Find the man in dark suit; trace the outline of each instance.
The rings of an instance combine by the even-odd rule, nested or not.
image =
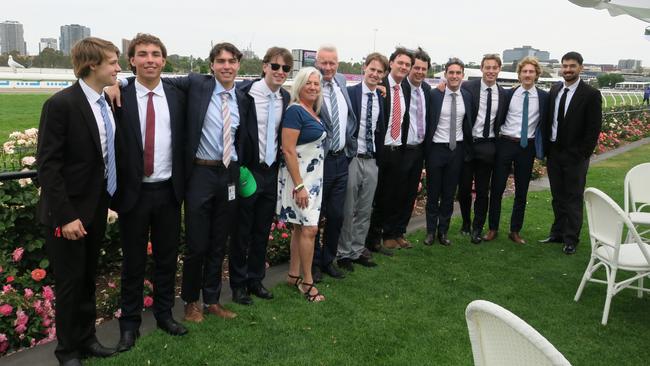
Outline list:
[[[243,109],[250,110],[251,116],[247,129],[252,140],[250,146],[254,158],[248,167],[254,176],[258,189],[252,196],[239,198],[237,234],[232,238],[229,257],[230,279],[234,302],[247,305],[252,303],[249,292],[262,299],[270,299],[274,296],[261,284],[265,276],[266,251],[270,228],[277,203],[278,149],[280,145],[279,132],[283,115],[288,105],[290,97],[288,92],[282,88],[293,64],[293,57],[288,49],[272,46],[266,53],[262,61],[262,78],[244,83],[239,87],[246,97],[241,105]]]
[[[365,243],[369,225],[373,199],[377,185],[379,156],[383,146],[383,140],[384,134],[382,121],[384,112],[382,96],[377,87],[388,68],[388,61],[386,57],[378,53],[371,53],[366,58],[363,68],[364,80],[359,84],[348,87],[352,108],[357,119],[358,131],[358,145],[356,155],[351,161],[349,167],[347,189],[344,210],[344,221],[338,247],[337,256],[338,267],[352,272],[354,263],[371,268],[376,265],[368,255],[364,255]]]
[[[315,282],[319,282],[322,276],[321,271],[337,279],[344,278],[344,274],[336,268],[333,261],[336,257],[337,250],[343,218],[343,210],[347,185],[349,160],[356,155],[358,126],[357,120],[352,109],[346,85],[346,78],[338,72],[338,53],[334,46],[327,45],[319,47],[315,65],[322,73],[322,88],[323,102],[320,114],[321,120],[325,126],[327,133],[324,147],[325,153],[321,219],[326,219],[322,247],[319,247],[320,235],[316,236],[312,273]]]
[[[117,351],[127,351],[134,345],[139,333],[143,303],[143,287],[147,258],[147,243],[151,240],[155,271],[153,275],[154,295],[153,311],[159,328],[172,335],[184,335],[188,330],[172,318],[172,309],[175,297],[175,279],[181,224],[181,205],[184,195],[183,142],[185,123],[185,94],[171,85],[162,83],[160,77],[167,55],[166,48],[159,38],[148,34],[139,34],[129,43],[128,54],[132,70],[136,75],[136,80],[121,91],[121,105],[116,114],[123,143],[118,150],[117,159],[119,183],[114,206],[118,212],[123,255],[121,294],[120,340]]]
[[[399,223],[402,216],[398,207],[402,208],[408,198],[404,183],[405,167],[402,160],[404,156],[407,145],[409,131],[411,92],[409,83],[406,79],[415,61],[412,52],[402,47],[397,47],[390,57],[389,62],[390,74],[383,80],[382,84],[386,89],[386,96],[384,102],[384,117],[382,123],[384,145],[382,150],[374,205],[366,244],[371,251],[392,255],[387,249],[393,249],[401,247],[398,239],[401,235]],[[380,245],[383,238],[383,247]]]
[[[471,139],[465,143],[472,145],[473,156],[471,160],[464,162],[458,189],[458,199],[463,220],[461,234],[470,235],[471,243],[478,244],[482,242],[482,231],[487,217],[490,182],[492,175],[496,148],[495,141],[501,123],[507,109],[505,90],[497,84],[497,79],[502,63],[498,54],[489,54],[484,56],[481,63],[482,78],[461,83],[461,87],[470,93],[471,99],[473,122]],[[474,219],[471,221],[472,193],[472,185],[477,193],[474,202]]]
[[[521,86],[509,90],[507,94],[507,115],[504,122],[500,127],[496,145],[496,159],[492,181],[492,189],[490,195],[489,231],[485,238],[486,242],[495,239],[498,232],[501,210],[501,201],[508,177],[514,164],[515,196],[511,215],[509,239],[518,244],[526,244],[520,233],[523,225],[527,194],[535,157],[543,158],[541,132],[541,128],[545,122],[548,102],[548,93],[534,85],[541,74],[541,68],[537,59],[528,56],[520,61],[517,67],[517,71]]]
[[[428,199],[426,206],[427,231],[426,242],[431,244],[436,236],[441,245],[450,246],[451,242],[447,235],[450,221],[453,210],[453,199],[460,176],[463,161],[471,156],[471,144],[465,142],[471,139],[472,114],[471,95],[459,87],[464,76],[464,65],[460,59],[452,58],[445,65],[446,88],[444,92],[436,88],[431,91],[431,111],[425,139],[425,149]]]
[[[80,358],[88,355],[105,357],[113,354],[116,350],[106,348],[99,343],[95,334],[96,306],[95,297],[95,282],[98,256],[105,232],[107,211],[110,197],[114,195],[117,185],[117,174],[115,162],[116,125],[102,89],[115,83],[117,73],[121,71],[118,61],[119,51],[111,42],[89,36],[78,42],[71,51],[72,62],[78,82],[49,98],[44,104],[40,120],[37,162],[41,194],[38,206],[40,222],[45,225],[45,242],[55,281],[56,300],[55,315],[58,341],[55,354],[61,365],[81,365]]]
[[[576,52],[570,52],[561,57],[563,81],[553,86],[550,91],[549,120],[545,127],[544,136],[545,150],[547,154],[547,168],[551,189],[554,220],[549,237],[541,242],[555,242],[564,243],[563,250],[565,254],[575,254],[583,219],[583,196],[590,157],[596,145],[601,130],[602,120],[601,94],[598,90],[588,85],[579,78],[583,62],[582,56]]]

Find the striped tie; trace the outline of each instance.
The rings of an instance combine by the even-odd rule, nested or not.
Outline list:
[[[222,161],[224,166],[228,167],[231,159],[233,144],[232,145],[231,122],[231,117],[228,102],[230,94],[227,92],[222,92],[221,95],[222,106],[223,136],[223,154]]]
[[[397,140],[400,134],[401,126],[401,108],[399,88],[399,83],[392,88],[394,89],[393,96],[393,111],[391,125],[391,129],[390,133],[393,140]]]
[[[101,113],[106,133],[107,161],[105,162],[107,171],[107,191],[112,197],[115,192],[117,184],[116,177],[115,152],[114,141],[114,133],[113,126],[110,119],[107,106],[103,96],[101,96],[97,102],[100,106]]]
[[[335,152],[340,150],[340,129],[339,114],[337,96],[334,90],[333,84],[330,80],[327,84],[329,91],[331,105],[332,111],[332,143],[331,150]]]

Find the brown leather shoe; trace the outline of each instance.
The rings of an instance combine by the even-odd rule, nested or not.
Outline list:
[[[236,318],[237,314],[225,308],[220,304],[211,304],[207,307],[207,311],[211,314],[215,315],[224,319],[231,319]]]
[[[508,236],[509,239],[518,244],[525,244],[526,242],[519,234],[518,232],[510,232]]]
[[[483,238],[484,241],[491,241],[495,239],[498,235],[498,231],[496,230],[489,230],[488,232]]]
[[[203,314],[201,304],[197,301],[195,302],[187,303],[185,306],[185,314],[184,319],[185,321],[199,323],[203,321]]]
[[[404,237],[400,237],[395,240],[397,241],[400,248],[405,249],[409,249],[413,247]]]
[[[399,244],[397,240],[395,239],[387,239],[383,241],[383,246],[388,249],[395,249],[399,247]]]

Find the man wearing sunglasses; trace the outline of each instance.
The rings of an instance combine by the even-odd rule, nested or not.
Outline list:
[[[278,155],[280,134],[278,133],[284,113],[289,103],[290,95],[282,86],[288,77],[293,61],[290,51],[285,48],[270,47],[263,58],[262,78],[240,84],[239,89],[246,95],[241,107],[251,111],[248,128],[251,139],[250,147],[253,158],[249,167],[257,184],[257,191],[249,197],[240,197],[238,212],[238,225],[230,249],[230,282],[234,302],[245,305],[252,304],[251,294],[263,299],[272,299],[273,295],[264,286],[266,250],[269,236],[269,230],[275,210],[277,195]]]

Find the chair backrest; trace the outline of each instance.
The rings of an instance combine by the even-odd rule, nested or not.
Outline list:
[[[641,211],[645,206],[650,205],[650,190],[646,188],[650,182],[650,163],[642,163],[629,170],[626,174],[624,184],[624,196],[625,200],[624,207],[625,212],[629,213],[630,212]],[[637,207],[637,203],[639,203],[640,207]]]
[[[610,247],[614,250],[612,260],[618,262],[620,246],[623,240],[623,228],[627,228],[629,236],[633,241],[637,243],[646,260],[650,263],[650,254],[629,217],[620,207],[616,202],[603,192],[596,188],[590,187],[585,190],[584,197],[587,215],[590,236],[592,247],[592,251],[602,244]]]
[[[513,313],[498,305],[484,300],[475,300],[468,305],[466,311],[466,317],[475,365],[480,366],[512,366],[516,365],[557,366],[571,365],[561,353],[537,331]]]

